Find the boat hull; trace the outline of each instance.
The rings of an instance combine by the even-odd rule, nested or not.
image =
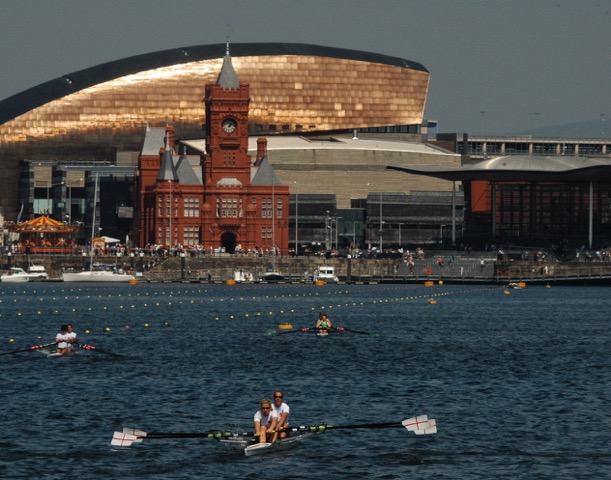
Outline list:
[[[270,453],[277,451],[289,449],[295,447],[301,440],[303,435],[299,436],[283,439],[273,443],[258,443],[249,446],[244,449],[245,456],[249,456],[260,455]]]
[[[134,276],[127,274],[123,274],[104,271],[85,271],[76,273],[68,272],[64,272],[62,276],[64,282],[78,282],[101,283],[128,283],[136,279]]]
[[[12,275],[3,275],[0,277],[0,281],[3,283],[25,283],[31,281],[30,277],[28,276]]]
[[[10,273],[6,274],[0,276],[0,281],[6,283],[24,283],[33,281],[38,280],[43,280],[47,278],[46,272],[44,272],[44,268],[41,267],[42,271],[37,269],[33,272],[27,272],[22,269],[17,267],[10,268]]]

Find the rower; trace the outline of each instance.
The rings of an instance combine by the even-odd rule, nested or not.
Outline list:
[[[71,324],[61,325],[60,332],[56,336],[55,340],[57,343],[57,353],[63,354],[73,352],[73,347],[72,342],[76,341],[76,335]]]
[[[326,314],[326,313],[322,312],[319,314],[319,318],[316,324],[315,328],[319,330],[320,333],[328,333],[329,329],[333,328],[333,324],[332,323]]]
[[[273,409],[277,417],[277,421],[276,430],[278,431],[278,435],[280,439],[286,438],[290,434],[286,431],[279,431],[285,428],[289,428],[288,416],[289,418],[290,409],[288,405],[284,401],[284,395],[282,391],[276,390],[274,393],[274,400]]]
[[[260,407],[254,415],[254,421],[255,435],[258,439],[259,443],[273,443],[277,438],[277,433],[275,430],[278,418],[272,407],[270,400],[263,398],[260,403]]]

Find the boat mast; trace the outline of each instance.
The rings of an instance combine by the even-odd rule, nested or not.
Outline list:
[[[94,186],[93,201],[92,227],[91,232],[90,255],[90,271],[94,270],[93,269],[94,251],[95,225],[96,219],[97,195],[98,183],[98,178],[99,174],[96,173]]]

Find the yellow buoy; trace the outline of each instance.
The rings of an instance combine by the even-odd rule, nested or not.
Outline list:
[[[441,280],[439,280],[438,283],[439,285],[443,285],[444,282]]]
[[[434,286],[434,282],[429,280],[428,280],[424,282],[424,286],[426,287],[430,287]]]
[[[236,281],[232,279],[228,279],[230,280],[226,280],[225,284],[228,285],[235,285],[236,283]]]
[[[316,282],[315,280],[315,285],[319,286],[323,286],[326,285],[326,282],[322,280],[317,280]]]
[[[502,292],[506,295],[508,295],[511,293],[507,290],[505,290]]]
[[[291,330],[293,328],[292,324],[285,323],[283,324],[278,324],[278,328],[282,330]]]
[[[435,305],[433,304],[437,304],[437,301],[433,299],[429,299],[428,302],[428,304]]]

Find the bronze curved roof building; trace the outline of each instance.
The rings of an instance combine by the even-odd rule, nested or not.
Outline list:
[[[179,48],[121,59],[69,74],[34,87],[0,102],[0,165],[4,172],[0,179],[0,207],[3,213],[14,213],[17,184],[17,162],[22,159],[39,160],[90,161],[115,160],[118,151],[136,151],[141,147],[145,125],[170,123],[175,126],[177,136],[184,139],[201,137],[204,112],[202,101],[205,84],[216,80],[226,48],[223,43]],[[422,122],[429,82],[429,72],[421,64],[404,59],[366,52],[303,44],[271,43],[231,44],[233,63],[240,80],[250,84],[250,132],[254,135],[340,131],[371,127],[418,125]]]

